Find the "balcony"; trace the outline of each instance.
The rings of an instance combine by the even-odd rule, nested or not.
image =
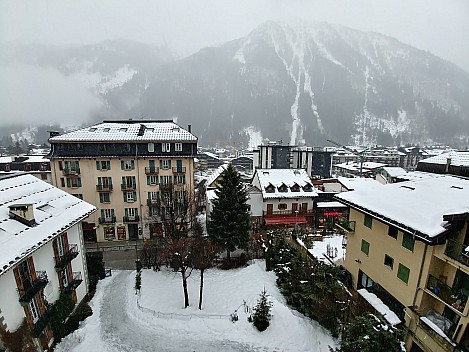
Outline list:
[[[186,173],[186,167],[173,167],[172,170],[173,173]]]
[[[454,240],[448,240],[445,252],[445,255],[467,266],[469,266],[469,251],[464,250],[468,247],[468,246],[458,242]]]
[[[106,224],[115,223],[116,221],[116,217],[114,216],[110,216],[112,217],[99,217],[99,223],[102,224]]]
[[[121,190],[124,191],[129,191],[136,190],[136,184],[121,184]]]
[[[32,282],[30,287],[17,290],[19,291],[19,293],[20,297],[19,302],[24,304],[29,303],[30,300],[40,291],[47,285],[48,281],[48,279],[46,271],[36,271],[36,279]]]
[[[263,216],[264,218],[273,217],[293,217],[299,216],[297,217],[304,216],[313,216],[315,212],[311,209],[305,211],[299,210],[298,211],[298,212],[292,210],[288,210],[272,211],[271,212],[267,211],[263,211]]]
[[[56,257],[56,263],[55,267],[56,271],[59,271],[66,267],[68,263],[70,263],[74,258],[78,256],[78,245],[76,244],[72,244],[70,245],[69,246],[69,250],[61,256],[60,255],[57,259]]]
[[[39,337],[49,323],[51,316],[51,309],[48,308],[39,318],[34,324],[33,335],[35,338]]]
[[[438,279],[433,275],[429,275],[427,284],[426,289],[430,294],[439,298],[443,301],[449,306],[453,308],[461,313],[463,312],[467,302],[469,292],[463,289],[455,289]]]
[[[81,272],[73,272],[72,275],[72,279],[67,286],[67,287],[64,288],[64,293],[71,294],[81,283],[83,281]]]
[[[63,174],[64,176],[68,176],[79,175],[80,173],[80,168],[64,168],[63,170]]]
[[[339,220],[335,222],[335,224],[337,227],[349,233],[353,233],[355,232],[355,228],[356,222],[342,219]]]
[[[138,222],[139,220],[139,216],[137,215],[133,215],[135,216],[124,216],[123,218],[123,222]]]
[[[110,184],[106,185],[102,185],[98,184],[97,186],[96,184],[96,190],[99,192],[109,192],[113,190],[113,185]]]
[[[159,168],[157,167],[145,167],[145,174],[148,175],[157,175],[159,172]]]

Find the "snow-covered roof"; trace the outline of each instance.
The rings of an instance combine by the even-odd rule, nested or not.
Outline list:
[[[352,171],[359,171],[360,169],[360,163],[358,162],[346,162],[339,164],[335,165],[336,168],[339,168]],[[364,162],[362,168],[363,170],[367,171],[376,169],[381,167],[385,167],[387,164],[375,162]]]
[[[452,151],[450,152],[444,153],[431,157],[424,159],[419,161],[419,163],[446,164],[449,158],[451,161],[450,165],[455,166],[469,166],[469,152]]]
[[[6,156],[0,157],[0,164],[12,163],[13,162],[18,161],[14,159],[18,157],[20,162],[27,163],[48,163],[50,160],[43,155],[23,155],[19,156]]]
[[[377,311],[393,326],[402,322],[395,313],[377,297],[374,293],[370,293],[370,292],[363,288],[356,291],[367,301],[367,302],[371,304],[376,311]]]
[[[349,190],[353,190],[363,188],[373,187],[377,186],[381,186],[381,184],[374,179],[370,178],[355,178],[337,177],[338,181],[346,188]]]
[[[93,142],[106,141],[104,142],[112,141],[116,142],[135,141],[149,142],[164,141],[195,141],[198,139],[194,135],[181,127],[172,121],[157,121],[151,122],[146,120],[141,122],[137,121],[126,122],[124,121],[105,121],[99,124],[74,131],[58,136],[50,138],[49,142],[76,142],[85,141]]]
[[[29,174],[3,176],[0,180],[0,275],[28,255],[96,210],[94,206],[83,201]],[[32,204],[36,226],[29,226],[9,217],[9,205]]]
[[[314,197],[318,195],[312,184],[312,182],[306,171],[302,169],[257,169],[255,175],[257,175],[262,193],[264,198],[295,198]],[[298,191],[293,191],[292,189],[295,185],[299,186]],[[284,188],[282,192],[282,187]]]
[[[400,167],[383,167],[383,170],[391,177],[398,177],[406,174],[407,172],[406,170]]]
[[[419,179],[374,187],[362,187],[354,191],[340,193],[335,197],[349,206],[370,214],[401,229],[424,239],[428,240],[442,233],[447,229],[448,223],[443,220],[443,215],[469,212],[469,180],[447,175],[436,175],[432,177],[426,177]]]
[[[212,183],[226,170],[228,166],[227,164],[224,164],[220,166],[207,178],[206,186],[208,187],[212,187]]]
[[[337,208],[342,207],[340,208],[347,207],[347,206],[340,202],[334,201],[330,202],[318,202],[316,205],[317,208]]]

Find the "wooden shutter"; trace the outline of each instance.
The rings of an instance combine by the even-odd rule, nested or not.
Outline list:
[[[131,160],[131,169],[132,169],[136,168],[134,166],[134,160]]]
[[[135,190],[133,193],[133,197],[134,201],[137,201],[137,194]]]
[[[108,170],[112,169],[110,167],[110,161],[106,161],[107,170]]]
[[[96,161],[96,169],[99,170],[100,170],[100,161]]]
[[[147,176],[147,185],[150,185],[150,176]]]
[[[29,272],[31,276],[32,282],[36,281],[37,278],[34,264],[33,257],[31,256],[27,258],[27,260]]]
[[[103,198],[104,200],[103,195],[103,193],[99,193],[100,204],[101,203],[105,202],[104,201]]]
[[[124,170],[124,160],[121,160],[121,170]]]
[[[163,167],[162,160],[159,160],[160,169],[164,168]]]
[[[155,167],[155,161],[153,160],[149,160],[149,166],[152,171],[154,171]]]
[[[19,270],[17,266],[13,269],[13,271],[14,275],[17,286],[19,291],[21,291],[25,288],[24,287],[19,274]]]
[[[82,186],[81,178],[78,178],[77,181],[77,186],[80,187]]]
[[[70,178],[66,178],[66,183],[67,187],[70,187],[71,186],[70,182]]]
[[[57,238],[55,238],[52,243],[53,247],[54,255],[56,263],[57,264],[59,262],[60,258],[59,259],[58,245]]]
[[[112,177],[108,177],[108,183],[111,188],[112,186]]]

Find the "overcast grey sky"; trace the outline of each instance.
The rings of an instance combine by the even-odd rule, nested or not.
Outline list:
[[[164,43],[182,53],[191,53],[204,46],[216,45],[245,35],[262,22],[272,19],[291,20],[300,19],[324,21],[342,24],[356,29],[380,32],[421,49],[428,50],[457,64],[469,72],[469,0],[268,0],[81,0],[77,1],[53,0],[0,0],[0,42],[14,41],[32,43],[61,44],[82,44],[99,42],[105,39],[126,38],[148,43]]]

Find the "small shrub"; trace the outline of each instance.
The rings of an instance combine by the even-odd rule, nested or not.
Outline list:
[[[140,292],[141,287],[141,272],[137,272],[135,279],[135,285],[134,287],[136,291],[135,293],[136,295],[139,290]]]
[[[259,299],[255,308],[254,309],[254,313],[252,318],[254,326],[260,331],[265,331],[270,324],[272,302],[268,300],[268,296],[265,289],[261,293]]]

